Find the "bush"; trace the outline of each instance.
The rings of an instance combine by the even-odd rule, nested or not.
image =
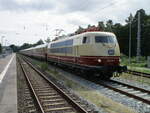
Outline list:
[[[44,71],[48,70],[48,64],[46,63],[42,63],[41,65],[41,69]]]
[[[141,67],[145,67],[147,62],[146,59],[146,57],[142,56],[140,57],[139,62],[136,61],[136,57],[134,56],[135,57],[131,57],[131,62],[130,66]],[[121,64],[124,65],[129,65],[129,57],[122,54],[121,55]]]

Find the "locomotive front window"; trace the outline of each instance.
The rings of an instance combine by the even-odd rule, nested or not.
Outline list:
[[[116,41],[115,37],[111,36],[95,36],[95,42],[98,43],[116,43]]]
[[[83,37],[82,43],[85,44],[86,43],[90,43],[90,37]]]

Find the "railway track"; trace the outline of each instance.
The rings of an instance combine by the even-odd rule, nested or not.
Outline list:
[[[111,80],[107,81],[99,81],[101,82],[96,81],[96,83],[101,85],[107,88],[116,91],[114,92],[118,92],[122,94],[135,99],[140,101],[141,102],[145,103],[149,105],[150,105],[150,91],[148,90],[143,89],[138,87],[133,86],[120,82],[114,80]]]
[[[18,98],[17,96],[18,100],[17,99],[18,103],[18,112],[21,113],[34,113],[39,111],[40,110],[36,108],[39,108],[37,107],[37,103],[33,101],[35,101],[35,99],[31,96],[33,95],[29,86],[27,83],[26,79],[20,66],[18,62],[18,59],[17,62],[17,94]]]
[[[100,81],[97,79],[93,80],[95,79],[90,79],[83,77],[83,78],[93,82],[100,85],[112,90],[119,93],[127,96],[131,98],[135,99],[140,102],[144,103],[148,105],[150,105],[150,91],[148,90],[143,89],[138,87],[133,86],[120,82],[112,80],[108,81]]]
[[[142,72],[135,71],[131,70],[128,70],[127,73],[132,74],[138,76],[147,77],[145,78],[150,78],[150,74]]]
[[[67,94],[63,91],[51,81],[46,77],[29,62],[24,59],[19,58],[19,62],[22,70],[27,80],[28,86],[29,84],[31,91],[32,89],[32,94],[33,94],[39,110],[42,113],[88,113],[83,107],[78,104],[79,100],[75,100],[70,97],[69,94]]]

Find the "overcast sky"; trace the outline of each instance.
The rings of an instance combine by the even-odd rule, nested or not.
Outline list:
[[[40,39],[46,40],[47,36],[53,37],[55,33],[55,29],[63,29],[65,34],[73,32],[80,26],[85,27],[89,24],[96,25],[98,21],[102,21],[106,22],[108,19],[112,19],[114,23],[119,22],[123,24],[125,23],[124,21],[129,15],[131,13],[134,15],[137,10],[142,8],[147,12],[145,13],[150,14],[150,0],[0,0],[0,38],[5,35],[5,39],[3,39],[3,44],[6,42],[6,44],[13,44],[20,45],[26,42],[29,43],[34,43]]]

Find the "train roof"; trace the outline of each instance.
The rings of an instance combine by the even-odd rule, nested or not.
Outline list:
[[[55,41],[50,42],[49,44],[50,44],[63,41],[70,39],[74,39],[74,38],[86,35],[116,35],[113,33],[109,32],[95,31],[93,32],[86,32],[79,34],[68,37],[67,37],[60,39],[59,39]]]
[[[21,50],[21,51],[25,51],[34,49],[43,48],[47,46],[47,44],[43,44],[33,47]]]
[[[43,48],[47,46],[47,44],[43,44],[41,45],[35,46],[34,49],[39,48]]]

